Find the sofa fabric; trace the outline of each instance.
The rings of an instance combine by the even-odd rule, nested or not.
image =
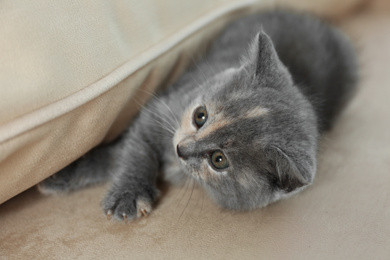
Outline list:
[[[0,6],[0,203],[36,184],[65,166],[101,142],[113,140],[133,118],[139,108],[155,90],[172,82],[188,64],[192,63],[205,47],[209,39],[216,35],[226,22],[239,13],[253,11],[259,8],[278,5],[310,10],[323,15],[339,15],[355,7],[363,0],[347,0],[334,11],[329,8],[336,0],[322,0],[317,2],[290,0],[185,0],[145,0],[141,1],[99,0],[78,1],[66,0],[53,2],[18,0],[2,0]]]
[[[357,94],[340,117],[333,130],[323,138],[319,155],[318,173],[313,185],[301,193],[291,198],[251,212],[233,212],[221,210],[201,190],[189,183],[183,187],[168,187],[161,185],[163,195],[150,216],[132,223],[123,223],[107,221],[99,205],[108,185],[99,186],[60,196],[43,196],[34,189],[30,189],[0,205],[0,259],[214,259],[388,259],[390,254],[390,152],[389,117],[390,75],[388,69],[390,65],[390,9],[388,4],[378,4],[342,20],[340,25],[352,38],[358,47],[362,77]],[[107,126],[97,134],[91,133],[89,126],[97,127],[102,120],[116,120],[108,116],[121,112],[110,107],[110,101],[105,99],[86,102],[80,110],[74,109],[75,115],[66,114],[50,121],[51,126],[45,131],[38,130],[37,138],[30,140],[21,134],[25,141],[21,156],[30,156],[28,149],[35,149],[34,145],[42,145],[41,150],[47,149],[49,153],[61,145],[74,146],[74,150],[81,149],[77,142],[84,142],[87,134],[95,136],[88,141],[90,145],[98,143],[109,131]],[[58,130],[62,123],[55,120],[83,121],[89,120],[84,128],[75,123],[64,130]],[[36,175],[45,167],[59,167],[55,157],[49,157],[51,161],[33,169]],[[110,96],[119,98],[125,91],[127,83],[119,83]],[[72,143],[60,139],[64,134],[78,136]],[[42,138],[51,138],[48,143],[40,144]],[[34,162],[44,159],[37,156],[30,160]],[[3,200],[5,185],[0,183]],[[29,186],[44,175],[24,186]],[[2,142],[2,157],[5,149]]]

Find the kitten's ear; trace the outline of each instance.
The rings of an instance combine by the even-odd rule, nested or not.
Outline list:
[[[286,193],[291,192],[299,188],[307,185],[311,183],[314,177],[315,171],[315,167],[306,160],[301,158],[303,163],[296,162],[280,149],[275,147],[273,147],[268,150],[268,162],[271,168],[270,170],[272,175],[273,184],[277,186],[277,188],[286,192]]]
[[[243,61],[243,65],[248,68],[248,67],[258,76],[262,76],[266,75],[270,73],[274,73],[280,69],[284,67],[277,54],[272,41],[266,33],[261,30],[256,36],[251,45],[249,49],[248,57],[244,57]]]

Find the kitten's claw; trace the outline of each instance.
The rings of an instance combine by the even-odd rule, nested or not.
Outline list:
[[[124,222],[127,224],[127,215],[124,213],[122,214]]]
[[[108,210],[106,214],[108,222],[109,220],[110,222],[112,215],[112,210]]]
[[[137,217],[147,217],[151,211],[152,209],[151,205],[147,201],[140,199],[139,201],[138,199],[136,206],[137,204],[137,211],[138,209]]]
[[[140,209],[140,213],[144,216],[142,217],[148,217],[148,212],[144,209]]]

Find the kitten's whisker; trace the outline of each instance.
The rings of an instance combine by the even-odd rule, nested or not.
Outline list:
[[[207,55],[204,59],[205,64],[208,66],[213,75],[214,75],[218,74],[218,70],[219,72],[218,68],[215,68],[217,67],[211,65],[208,60]],[[217,73],[216,71],[217,69]]]
[[[164,123],[157,120],[156,120],[153,122],[148,123],[148,125],[153,126],[157,125],[156,124],[156,123],[160,126],[161,126],[162,129],[160,130],[166,130],[172,135],[166,136],[165,136],[166,134],[167,133],[162,131],[158,132],[158,129],[154,129],[155,132],[156,130],[156,132],[161,134],[161,136],[167,138],[171,138],[175,134],[174,130],[173,130],[166,125]],[[151,119],[150,117],[149,119]]]
[[[206,74],[205,75],[201,67],[196,63],[195,64],[196,69],[200,72],[199,73],[201,77],[202,75],[203,81],[207,81],[208,77],[207,79]],[[191,76],[192,78],[192,75]]]
[[[163,118],[159,117],[159,118],[150,117],[148,114],[148,118],[151,119],[153,119],[155,123],[158,123],[163,129],[167,130],[172,134],[173,134],[174,136],[175,132],[174,128],[171,128],[170,122],[169,122]],[[150,110],[148,112],[156,116],[158,116],[159,115],[155,113]],[[161,119],[162,121],[159,120]]]
[[[182,212],[179,218],[179,221],[187,208],[191,200],[194,189],[195,182],[194,179],[190,179],[192,180],[192,188],[189,199],[188,200],[185,206],[185,207]]]
[[[193,180],[192,178],[187,178],[186,185],[184,192],[184,193],[181,197],[178,204],[181,205],[183,200],[185,197],[187,193],[188,189],[188,188],[190,184]],[[180,215],[177,221],[179,222],[184,212],[185,208],[184,209]]]
[[[201,178],[198,186],[201,188],[200,191],[202,194],[202,201],[200,210],[198,215],[198,219],[199,219],[201,214],[203,210],[204,200],[204,194],[205,194],[204,190],[202,186],[202,180]]]
[[[154,98],[162,104],[164,105],[164,106],[172,116],[172,117],[174,121],[175,124],[176,122],[176,126],[179,127],[180,125],[180,124],[176,116],[172,110],[166,103],[166,102],[163,101],[161,97],[158,96],[155,92],[149,91],[147,91],[142,89],[140,90],[145,92],[145,93],[153,95]]]
[[[179,201],[179,205],[180,205],[187,192],[189,185],[192,180],[191,178],[186,178],[185,184],[183,186],[179,192],[180,194],[183,189],[185,186],[184,193],[181,197]]]
[[[205,193],[202,189],[202,201],[200,213],[202,213],[203,209],[204,201],[204,193]]]
[[[171,126],[171,122],[167,121],[167,119],[161,116],[145,106],[143,108],[144,111],[148,112],[153,115],[157,117],[158,118],[152,118],[156,120],[155,122],[159,123],[161,127],[162,127],[167,130],[174,135],[175,133],[174,129],[168,128]],[[168,125],[164,125],[161,121],[157,120],[160,119]],[[136,99],[134,100],[138,103],[139,103]]]
[[[179,196],[180,196],[180,200],[176,206],[176,209],[180,204],[180,202],[182,199],[184,197],[179,195],[181,194],[184,188],[188,182],[189,181],[189,177],[188,179],[184,174],[180,176],[181,178],[177,183],[178,188],[180,187],[179,191],[175,194],[173,201],[174,202],[178,200]]]
[[[190,74],[192,80],[196,83],[199,88],[201,88],[204,93],[206,93],[206,90],[203,85],[198,82],[193,76],[194,75]]]
[[[166,108],[171,115],[172,117],[172,119],[176,125],[176,127],[180,127],[180,123],[174,112],[172,110],[162,99],[156,96],[157,100],[166,107]]]
[[[175,133],[174,130],[170,128],[165,124],[163,123],[165,122],[158,121],[158,120],[154,118],[148,117],[148,119],[153,120],[155,121],[148,122],[147,125],[154,126],[156,125],[156,123],[160,126],[161,126],[162,129],[167,130],[171,135],[172,133],[172,135],[168,137],[172,137]],[[158,132],[158,129],[154,129],[154,131],[156,131],[158,133],[162,134],[163,138],[166,133],[164,132]]]
[[[191,57],[192,62],[195,66],[197,70],[203,78],[203,79],[205,82],[208,78],[204,73],[200,65],[199,66],[199,62],[196,62],[194,58],[195,57]]]
[[[195,210],[198,206],[199,202],[201,198],[198,196],[197,195],[196,205],[195,203],[194,208]],[[196,219],[200,219],[199,218],[201,211],[200,213],[199,211],[198,216]],[[193,189],[195,189],[196,182],[194,182],[194,186]]]

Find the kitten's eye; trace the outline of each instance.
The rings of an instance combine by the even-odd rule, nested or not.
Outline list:
[[[229,165],[227,159],[224,154],[220,151],[216,151],[211,154],[211,162],[212,166],[213,166],[217,169],[224,169],[228,167]]]
[[[206,123],[208,116],[206,108],[203,106],[199,107],[194,111],[194,117],[193,115],[194,122],[196,125],[196,126],[200,128]]]

